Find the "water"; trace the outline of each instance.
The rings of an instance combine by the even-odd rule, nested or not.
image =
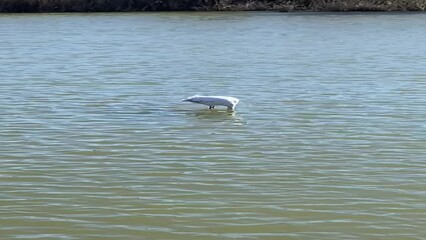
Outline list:
[[[80,14],[0,14],[0,239],[426,239],[425,147],[426,143],[426,71],[425,14],[370,14],[222,13],[182,13]],[[183,98],[195,94],[229,95],[241,98],[236,113],[221,109],[210,111],[206,107],[179,102]]]

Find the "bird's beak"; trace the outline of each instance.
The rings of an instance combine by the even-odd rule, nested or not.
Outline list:
[[[189,99],[182,99],[182,102],[189,101]]]

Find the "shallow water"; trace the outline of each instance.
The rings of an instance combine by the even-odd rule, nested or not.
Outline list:
[[[370,14],[220,13],[182,13],[83,14],[0,14],[0,171],[0,235],[2,239],[353,239],[424,239],[426,235],[425,147],[426,141],[426,71],[424,14]],[[236,111],[210,110],[205,106],[182,103],[181,99],[195,94],[230,95],[241,99]]]

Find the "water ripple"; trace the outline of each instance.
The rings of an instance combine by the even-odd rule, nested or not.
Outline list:
[[[414,14],[300,14],[266,13],[193,13],[72,14],[1,15],[0,74],[0,189],[1,236],[8,239],[186,239],[190,238],[215,239],[423,239],[426,206],[424,150],[426,139],[424,128],[426,97],[423,46],[417,43],[423,36],[424,15]],[[232,95],[242,99],[235,112],[182,103],[181,99],[192,94],[217,94]]]

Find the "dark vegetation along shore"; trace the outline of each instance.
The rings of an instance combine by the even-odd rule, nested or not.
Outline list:
[[[99,12],[122,11],[225,11],[249,11],[260,10],[283,11],[424,11],[426,8],[426,0],[0,0],[0,12]]]

